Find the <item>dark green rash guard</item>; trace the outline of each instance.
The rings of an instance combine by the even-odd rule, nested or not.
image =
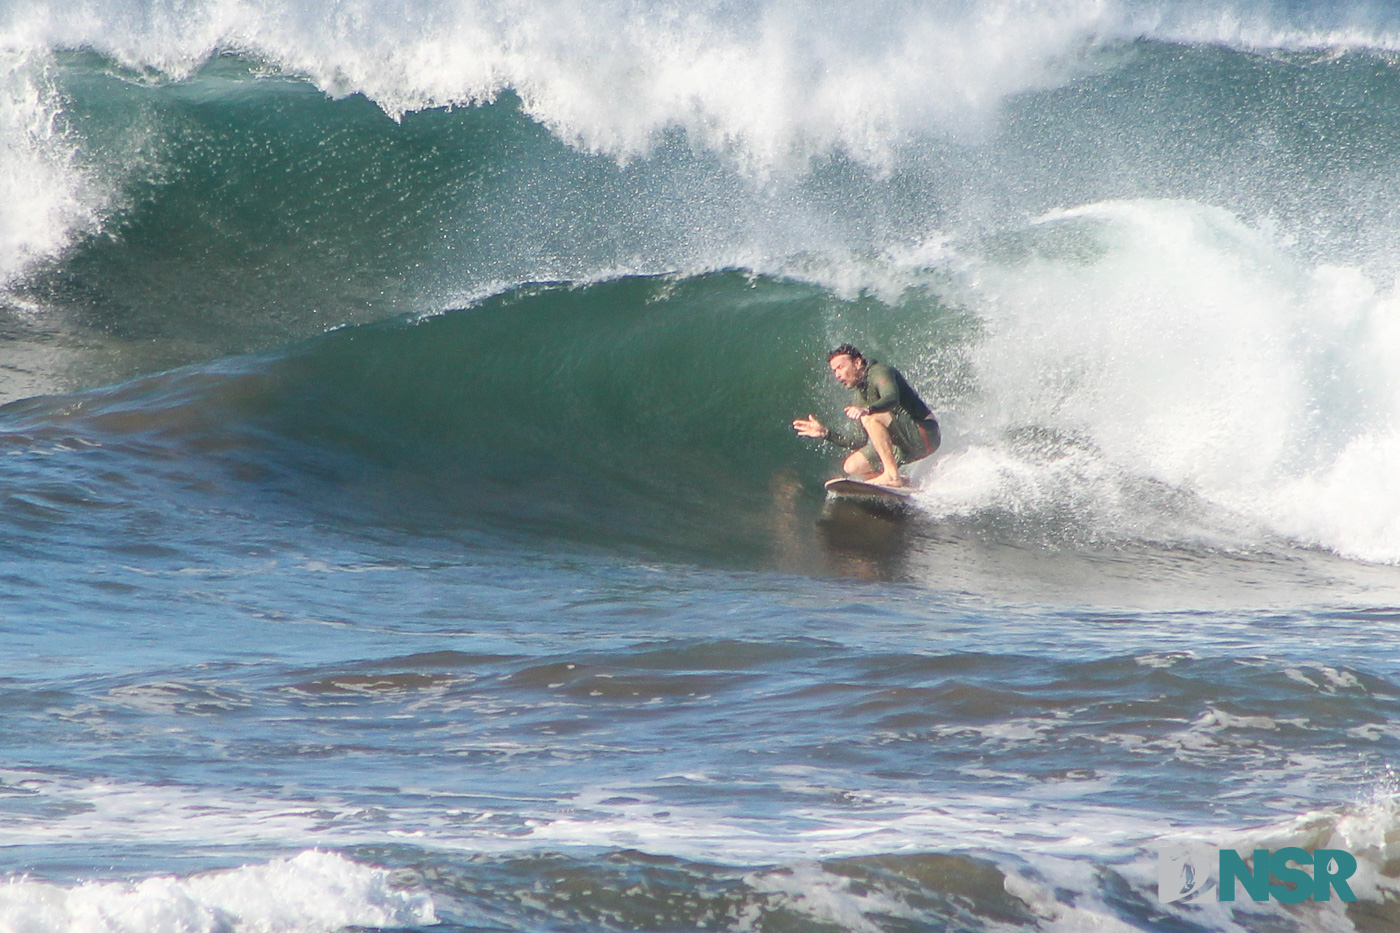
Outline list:
[[[872,360],[868,362],[864,379],[852,389],[852,405],[867,409],[873,413],[892,411],[897,418],[902,410],[913,423],[921,422],[930,417],[931,411],[905,379],[899,371],[887,365]],[[849,449],[860,449],[868,441],[863,429],[857,429],[858,433],[850,433],[829,427],[825,439],[836,445]]]

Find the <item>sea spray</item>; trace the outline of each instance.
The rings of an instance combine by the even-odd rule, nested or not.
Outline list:
[[[66,133],[61,119],[62,103],[41,53],[0,49],[0,154],[0,289],[9,284],[35,262],[55,256],[78,235],[94,228],[105,204],[79,158],[77,140]]]

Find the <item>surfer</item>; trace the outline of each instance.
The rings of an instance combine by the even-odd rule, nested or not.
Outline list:
[[[927,457],[939,448],[941,436],[938,424],[928,407],[895,368],[872,360],[867,361],[858,349],[849,344],[843,344],[828,353],[828,363],[836,379],[852,391],[852,404],[845,408],[845,415],[863,428],[859,434],[828,428],[812,415],[794,420],[793,427],[800,436],[823,439],[854,452],[844,461],[843,470],[852,478],[878,485],[896,487],[905,486],[907,481],[899,472],[899,466]]]

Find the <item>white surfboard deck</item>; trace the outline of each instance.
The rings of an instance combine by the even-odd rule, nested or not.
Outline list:
[[[863,499],[869,501],[902,502],[910,500],[916,490],[914,486],[894,487],[878,485],[845,477],[838,477],[826,481],[825,485],[828,495],[835,497]]]

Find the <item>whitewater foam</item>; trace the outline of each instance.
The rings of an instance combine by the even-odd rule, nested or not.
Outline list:
[[[358,864],[336,854],[312,850],[288,859],[188,877],[157,876],[134,882],[88,882],[68,887],[24,877],[12,878],[0,886],[0,928],[17,933],[173,933],[196,930],[219,930],[234,933],[327,933],[348,927],[393,928],[438,922],[430,895],[395,888],[389,871]]]
[[[857,3],[809,8],[780,2],[714,3],[688,7],[596,0],[586,6],[494,0],[459,3],[421,0],[401,6],[237,0],[171,4],[131,0],[102,4],[76,0],[32,0],[12,4],[0,22],[0,48],[27,51],[92,47],[137,73],[184,80],[223,49],[250,54],[288,73],[307,76],[330,95],[364,94],[393,116],[427,108],[481,104],[509,87],[521,95],[530,114],[564,138],[590,150],[631,158],[646,154],[659,132],[682,127],[695,145],[738,152],[753,165],[776,166],[836,147],[869,164],[887,165],[892,148],[910,135],[930,131],[976,138],[1007,96],[1062,82],[1082,72],[1096,49],[1141,38],[1257,48],[1396,48],[1400,25],[1363,4],[1324,11],[1281,11],[1271,3],[1195,4],[1089,1],[1049,4],[1025,0],[991,0],[955,5],[898,4],[873,10]]]
[[[1301,812],[1253,829],[1189,825],[1129,808],[1085,804],[1085,787],[1107,790],[1116,778],[1100,776],[1027,786],[1019,795],[884,791],[833,784],[822,771],[784,765],[770,776],[792,805],[775,814],[746,815],[703,805],[660,805],[648,784],[598,786],[540,807],[515,831],[506,832],[482,813],[422,797],[415,806],[384,808],[377,831],[326,833],[345,839],[390,839],[429,851],[511,855],[579,849],[626,849],[720,865],[781,867],[750,872],[746,882],[801,914],[859,924],[865,917],[909,910],[897,892],[856,886],[812,861],[939,852],[995,861],[1006,875],[1006,888],[1044,919],[1065,926],[1115,914],[1104,903],[1100,871],[1104,863],[1145,892],[1152,889],[1155,847],[1193,841],[1244,849],[1289,846],[1346,848],[1362,863],[1355,888],[1362,897],[1380,902],[1400,892],[1385,870],[1400,839],[1393,779],[1381,781],[1353,805]],[[288,859],[186,877],[159,876],[131,882],[95,881],[69,886],[27,877],[11,877],[0,889],[0,926],[26,933],[218,929],[245,931],[327,931],[349,926],[391,927],[435,923],[435,908],[429,894],[400,888],[389,870],[356,863],[340,855],[312,849]],[[5,786],[63,798],[65,812],[80,800],[91,812],[66,816],[44,830],[8,824],[7,840],[51,843],[65,839],[88,846],[116,839],[162,843],[230,841],[321,833],[321,827],[278,825],[270,804],[247,799],[225,814],[206,794],[201,804],[182,806],[167,788],[150,788],[144,796],[164,796],[165,805],[117,812],[105,804],[103,786],[58,787],[45,776],[10,772]],[[1218,732],[1276,727],[1212,711],[1185,730],[1211,733],[1203,744],[1178,734],[1146,747],[1208,754]],[[1327,762],[1294,755],[1274,777],[1328,775]],[[1061,902],[1056,888],[1079,892],[1074,905]],[[1310,790],[1295,780],[1285,786],[1305,800]],[[669,779],[708,783],[703,775],[673,776]],[[249,829],[238,836],[224,835],[240,822]],[[989,783],[1017,778],[988,772]],[[318,812],[338,806],[321,800]]]
[[[1279,527],[1300,540],[1336,550],[1346,556],[1393,563],[1400,560],[1400,379],[1395,378],[1393,362],[1400,350],[1400,286],[1381,292],[1352,270],[1320,269],[1316,318],[1336,335],[1338,367],[1345,367],[1319,403],[1341,411],[1327,411],[1349,429],[1349,433],[1332,430],[1331,456],[1302,474],[1260,496],[1263,504],[1275,517]]]
[[[853,879],[829,872],[812,863],[801,863],[784,872],[754,872],[744,879],[756,892],[779,895],[785,907],[818,923],[861,933],[878,933],[885,928],[869,919],[871,915],[899,918],[917,922],[922,915],[896,894],[872,886],[856,883]],[[742,931],[762,929],[748,923],[741,923],[736,928]]]
[[[1170,4],[1149,4],[1135,11],[1136,26],[1143,34],[1167,41],[1212,44],[1257,51],[1325,52],[1333,54],[1360,49],[1393,51],[1400,48],[1400,20],[1382,5],[1369,3],[1304,5],[1257,2],[1226,4],[1210,2],[1181,2]]]
[[[1308,268],[1267,230],[1248,226],[1228,212],[1184,200],[1094,203],[1045,215],[1023,230],[1019,247],[965,252],[954,292],[982,321],[982,334],[966,349],[977,377],[978,395],[953,404],[962,439],[937,462],[920,500],[938,515],[970,515],[986,509],[1051,516],[1072,512],[1088,536],[1257,542],[1263,530],[1370,560],[1400,560],[1399,382],[1384,361],[1400,351],[1396,296],[1378,294],[1360,270],[1329,265]]]
[[[855,5],[806,9],[782,3],[722,4],[683,10],[602,0],[583,6],[502,1],[459,4],[416,2],[406,8],[212,0],[190,4],[36,2],[15,4],[0,25],[0,47],[95,48],[138,73],[153,70],[181,81],[219,50],[236,49],[311,80],[330,95],[365,94],[393,116],[427,108],[480,104],[510,87],[523,98],[528,113],[572,143],[625,158],[646,154],[657,133],[683,127],[696,145],[739,152],[756,164],[779,164],[836,146],[863,160],[881,163],[903,135],[925,129],[979,133],[1004,96],[1061,79],[1086,39],[1107,15],[1101,0],[1045,5],[1005,0],[936,8],[913,4],[871,10]]]
[[[95,227],[104,200],[93,192],[92,179],[77,161],[76,143],[65,134],[59,122],[63,105],[47,76],[44,56],[0,49],[0,288],[4,287],[34,262],[57,254],[81,231]]]

